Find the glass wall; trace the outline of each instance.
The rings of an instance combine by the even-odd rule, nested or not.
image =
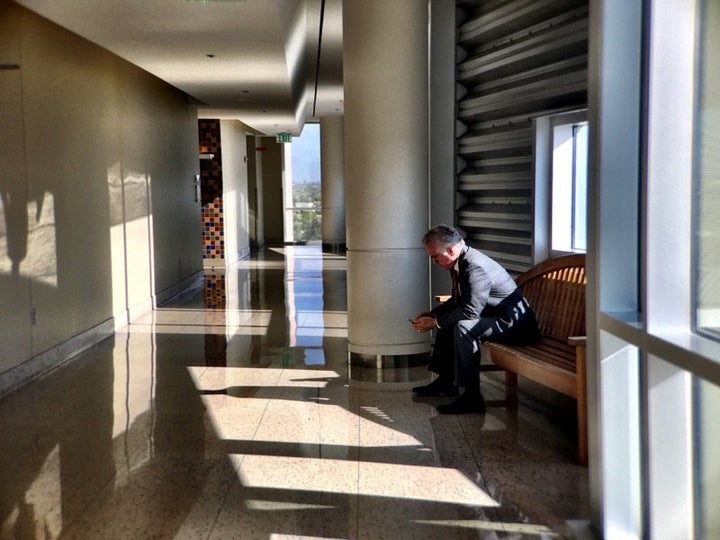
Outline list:
[[[720,537],[720,521],[716,510],[720,495],[720,423],[720,341],[717,332],[720,310],[720,50],[720,3],[716,0],[647,0],[643,3],[620,0],[604,0],[593,3],[594,49],[603,52],[594,58],[595,95],[590,104],[590,221],[589,248],[592,264],[589,274],[596,289],[590,301],[595,330],[596,371],[588,376],[598,378],[598,439],[590,455],[597,453],[593,472],[605,538],[708,539]]]

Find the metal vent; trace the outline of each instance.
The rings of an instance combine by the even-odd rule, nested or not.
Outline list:
[[[470,243],[495,258],[516,274],[532,267],[533,207],[534,178],[533,173],[534,117],[587,107],[588,0],[458,0],[459,12],[465,15],[458,27],[457,112],[457,137],[456,222],[466,233]]]

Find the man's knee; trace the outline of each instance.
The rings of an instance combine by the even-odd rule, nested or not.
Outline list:
[[[466,339],[470,341],[474,341],[482,338],[483,333],[486,329],[482,319],[467,319],[458,321],[455,327],[455,337],[457,338]]]
[[[461,320],[456,323],[455,328],[455,336],[459,336],[467,334],[477,321],[469,320]]]

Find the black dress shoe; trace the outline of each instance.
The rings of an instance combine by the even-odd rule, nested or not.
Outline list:
[[[469,394],[465,393],[459,397],[459,398],[448,404],[437,405],[436,410],[442,414],[461,414],[484,413],[486,410],[484,399],[481,394]]]
[[[439,378],[437,378],[428,384],[423,386],[419,386],[412,388],[412,392],[420,396],[446,396],[450,397],[458,395],[458,387],[444,381]]]

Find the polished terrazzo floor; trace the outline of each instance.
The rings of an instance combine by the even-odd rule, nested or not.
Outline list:
[[[587,469],[575,464],[574,404],[530,384],[520,385],[518,406],[497,377],[482,375],[488,413],[459,416],[439,416],[433,408],[445,398],[413,398],[409,388],[430,379],[424,367],[380,371],[347,368],[346,259],[337,255],[323,255],[315,245],[267,250],[261,257],[241,262],[225,274],[208,272],[203,287],[157,310],[47,375],[0,400],[0,538],[137,539],[193,538],[284,539],[288,538],[331,539],[571,538],[569,523],[587,519],[589,512]]]

